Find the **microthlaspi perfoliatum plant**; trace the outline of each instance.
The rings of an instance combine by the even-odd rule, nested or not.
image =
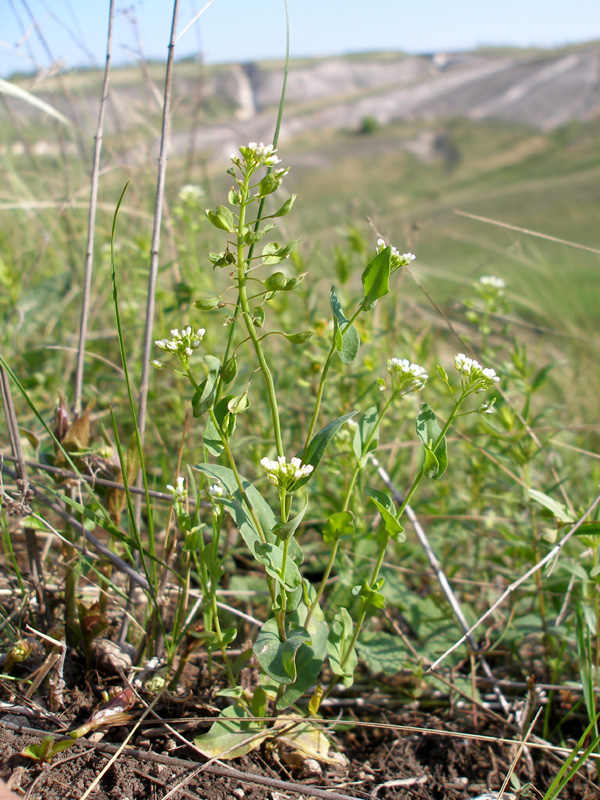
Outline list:
[[[276,241],[277,220],[291,213],[296,198],[293,194],[269,214],[260,215],[263,199],[278,194],[288,173],[272,145],[249,143],[232,156],[228,172],[234,182],[225,204],[205,212],[209,222],[224,235],[223,249],[207,256],[215,269],[227,269],[234,282],[222,295],[197,298],[194,307],[207,314],[226,309],[229,338],[222,356],[203,352],[205,329],[187,325],[155,343],[170,359],[152,362],[157,368],[174,367],[190,381],[192,413],[204,424],[204,460],[194,466],[212,507],[211,525],[193,525],[185,506],[186,491],[181,476],[172,491],[176,516],[199,563],[205,607],[202,639],[209,651],[221,651],[229,685],[220,692],[231,700],[209,732],[196,738],[196,743],[208,756],[229,757],[242,755],[282,729],[259,719],[271,715],[291,721],[301,736],[310,732],[310,723],[288,710],[306,696],[309,717],[317,717],[320,703],[337,682],[351,687],[357,665],[356,642],[370,614],[384,606],[382,566],[389,542],[404,542],[403,513],[423,479],[440,480],[448,465],[446,435],[457,416],[474,411],[494,411],[492,402],[463,410],[466,399],[493,389],[499,380],[496,372],[461,353],[454,358],[458,379],[451,379],[441,365],[436,368],[452,403],[444,423],[425,402],[419,406],[415,429],[422,446],[422,462],[400,506],[381,488],[364,484],[364,475],[378,446],[382,423],[389,410],[410,394],[423,392],[429,379],[426,368],[403,357],[389,356],[386,375],[378,377],[373,405],[325,419],[325,391],[330,371],[336,359],[346,369],[357,359],[361,343],[357,319],[369,316],[379,301],[390,293],[390,277],[414,261],[414,254],[402,253],[379,238],[373,256],[362,272],[362,293],[352,309],[344,308],[334,286],[330,289],[331,341],[314,391],[306,399],[311,411],[301,441],[289,441],[283,428],[266,336],[279,335],[286,347],[302,348],[314,331],[268,331],[268,306],[279,294],[293,292],[305,277],[283,268],[299,241]],[[222,530],[233,523],[264,578],[269,608],[250,653],[260,672],[260,684],[252,691],[239,685],[240,664],[228,654],[237,630],[221,628],[215,594],[223,574]],[[313,585],[303,570],[304,555],[298,535],[312,499],[313,480],[334,437],[350,421],[353,429],[351,464],[344,490],[321,530],[329,555],[321,580]],[[327,590],[340,548],[368,529],[368,522],[353,512],[354,495],[361,485],[381,522],[377,556],[369,572],[352,590],[356,600],[352,615],[347,608],[327,608]],[[228,392],[235,383],[241,356],[256,361],[249,374],[260,373],[264,386],[254,400],[266,399],[273,438],[259,463],[248,463],[235,439],[237,417],[249,408],[253,378],[236,392]],[[265,477],[273,492],[264,489]]]

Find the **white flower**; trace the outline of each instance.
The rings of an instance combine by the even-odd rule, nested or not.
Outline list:
[[[187,491],[185,487],[185,480],[183,476],[178,476],[176,480],[176,487],[171,485],[167,485],[167,489],[172,495],[173,502],[183,503],[187,497]]]
[[[218,484],[214,484],[208,488],[208,494],[212,497],[223,497],[225,494],[225,490],[222,486]]]
[[[469,358],[464,354],[460,352],[455,358],[455,366],[461,375],[463,390],[469,390],[470,392],[479,393],[487,390],[493,387],[500,379],[492,368],[483,368],[476,360]]]
[[[311,474],[314,469],[313,465],[304,465],[298,457],[292,457],[288,463],[284,456],[279,456],[276,461],[264,457],[260,462],[267,473],[268,481],[279,488],[279,492],[285,492],[298,480]]]
[[[274,154],[278,151],[271,144],[265,145],[262,143],[251,142],[246,146],[241,146],[239,149],[247,163],[252,163],[253,167],[262,165],[269,166],[274,166],[282,161]],[[231,160],[237,164],[240,159],[236,156],[231,156]]]
[[[489,287],[493,289],[500,290],[506,288],[506,284],[504,280],[498,277],[494,276],[482,276],[479,280],[480,284],[485,287]]]
[[[171,329],[172,340],[165,339],[155,341],[155,343],[160,349],[175,354],[183,364],[187,364],[194,351],[198,348],[206,332],[204,328],[200,328],[196,331],[189,325],[181,330],[181,332],[177,329]]]
[[[405,394],[412,391],[419,391],[423,389],[428,379],[428,375],[426,371],[422,366],[411,363],[406,359],[393,358],[388,360],[387,365],[388,371],[392,377],[392,389],[395,394]]]
[[[188,202],[191,203],[199,200],[203,197],[204,193],[202,186],[195,184],[185,184],[180,189],[178,195],[179,200],[184,203]]]
[[[400,254],[397,248],[391,245],[391,270],[392,272],[401,267],[408,266],[411,262],[415,260],[416,256],[411,253]],[[388,246],[384,239],[379,238],[376,247],[376,253],[379,254]]]

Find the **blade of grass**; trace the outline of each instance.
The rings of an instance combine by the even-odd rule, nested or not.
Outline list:
[[[542,800],[555,800],[563,789],[581,767],[596,748],[600,740],[600,736],[596,736],[588,746],[581,754],[579,758],[576,758],[587,737],[590,734],[597,724],[600,714],[598,714],[588,725],[574,748],[565,761],[544,796]]]

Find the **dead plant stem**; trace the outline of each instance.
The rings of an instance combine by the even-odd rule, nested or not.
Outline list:
[[[101,98],[96,131],[93,164],[91,174],[90,199],[88,221],[88,232],[84,273],[84,278],[75,386],[74,401],[73,406],[76,416],[81,415],[81,403],[83,390],[85,351],[89,313],[94,251],[95,227],[100,169],[100,161],[103,137],[104,119],[107,102],[112,50],[112,38],[115,8],[113,0],[109,0],[109,15],[107,41],[106,58]]]

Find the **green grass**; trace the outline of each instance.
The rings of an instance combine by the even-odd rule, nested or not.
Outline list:
[[[460,418],[449,434],[450,469],[442,479],[425,483],[413,503],[471,624],[503,590],[547,553],[557,533],[557,517],[527,495],[528,487],[570,504],[574,520],[596,495],[600,472],[597,456],[600,385],[597,372],[597,255],[455,214],[459,210],[597,248],[598,175],[597,145],[600,122],[572,126],[547,134],[504,124],[448,120],[433,124],[399,123],[362,135],[349,131],[316,132],[280,147],[283,163],[293,165],[277,198],[299,195],[292,213],[280,219],[280,243],[302,236],[296,253],[280,267],[288,274],[309,273],[295,293],[279,293],[269,304],[264,332],[314,330],[316,335],[298,348],[273,335],[263,340],[279,397],[285,453],[300,452],[331,339],[328,293],[333,282],[346,313],[362,299],[361,272],[372,258],[378,235],[418,257],[412,266],[391,276],[392,294],[355,322],[363,345],[350,370],[334,359],[319,425],[344,414],[382,403],[376,380],[386,375],[386,359],[405,356],[427,366],[431,379],[426,399],[443,421],[452,406],[435,366],[441,363],[451,374],[454,354],[472,349],[503,378],[495,415]],[[14,391],[26,456],[55,460],[56,448],[40,421],[50,422],[60,395],[71,404],[86,232],[88,166],[69,150],[65,158],[5,156],[0,220],[2,352],[40,416]],[[131,182],[115,225],[115,266],[125,354],[134,388],[139,377],[154,196],[153,158],[122,162],[119,153],[142,151],[154,138],[158,117],[106,136],[108,168],[101,181],[85,393],[92,406],[92,447],[96,454],[118,437],[125,451],[134,431],[121,366],[112,295],[109,249],[114,208],[126,181]],[[488,629],[491,644],[509,653],[508,674],[520,680],[529,668],[541,682],[569,682],[598,669],[598,541],[572,538],[552,574],[539,573],[494,614]],[[192,308],[195,299],[223,292],[233,281],[230,268],[214,270],[205,253],[224,250],[227,235],[209,226],[202,209],[224,203],[230,179],[220,161],[200,161],[190,171],[182,154],[170,159],[154,331],[156,340],[186,323],[207,328],[201,351],[223,357],[231,307],[208,313]],[[316,587],[332,550],[322,539],[326,523],[347,498],[358,527],[341,548],[323,604],[329,624],[340,607],[360,615],[360,600],[353,591],[373,569],[384,534],[363,488],[382,485],[379,474],[368,463],[349,495],[353,434],[345,427],[335,438],[311,486],[309,515],[298,530],[306,574]],[[417,656],[430,662],[461,635],[421,547],[407,524],[407,542],[391,542],[382,569],[390,618],[408,625]],[[194,394],[183,377],[164,370],[151,376],[145,460],[149,488],[160,491],[175,480],[180,445],[183,468],[204,462],[204,417],[185,421]],[[243,473],[276,508],[278,503],[257,463],[274,450],[273,426],[261,377],[240,332],[234,338],[240,366],[230,393],[250,392],[251,407],[238,418],[234,440]],[[219,562],[227,588],[254,588],[261,573],[232,524],[205,560],[192,557],[180,514],[180,544],[169,579],[180,588],[178,612],[184,609],[181,574],[206,593],[212,558]],[[403,494],[419,472],[421,448],[414,434],[416,399],[395,406],[382,425],[378,459]],[[376,615],[358,645],[361,658],[372,672],[389,670],[390,658],[420,680],[422,666],[383,617]],[[488,321],[478,305],[474,285],[482,275],[496,275],[507,281],[506,307]],[[110,545],[128,560],[140,548],[132,516],[121,515]],[[559,743],[572,734],[559,705],[549,704],[543,732]],[[181,185],[196,181],[206,187],[206,203],[184,209],[176,196]],[[574,646],[576,607],[592,636],[587,665]],[[426,142],[441,136],[440,148],[423,161],[403,144]],[[171,515],[166,503],[151,505],[155,531],[167,531]],[[73,93],[93,91],[99,76],[83,73],[73,77]],[[99,492],[83,502],[97,524],[108,500]],[[469,691],[464,647],[448,663],[459,669],[458,686]],[[213,517],[202,509],[194,522],[203,521],[208,551]],[[139,626],[150,625],[155,609],[135,610]],[[526,654],[528,641],[542,648],[542,666]],[[268,611],[263,594],[251,606],[260,620]],[[88,578],[88,563],[81,559],[76,569],[82,586]],[[146,515],[140,532],[147,548],[150,527]],[[34,143],[36,127],[24,120],[25,135]],[[239,624],[226,612],[221,619],[223,629]],[[569,608],[558,626],[554,625],[567,596]],[[182,64],[176,69],[194,75],[195,64]],[[267,202],[267,214],[279,207],[280,199]],[[171,656],[178,648],[166,631]],[[132,73],[117,75],[125,85]],[[215,619],[204,607],[204,622]],[[135,627],[131,643],[141,644]]]

